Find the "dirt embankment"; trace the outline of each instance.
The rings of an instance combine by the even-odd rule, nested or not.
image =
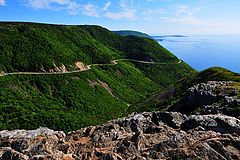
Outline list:
[[[99,80],[95,81],[96,80],[89,80],[88,78],[88,81],[91,87],[92,86],[94,88],[96,88],[94,87],[98,85],[101,86],[107,91],[108,91],[108,92],[111,96],[115,97],[115,96],[112,90],[107,83],[104,82]]]
[[[87,70],[87,69],[83,63],[79,61],[78,61],[76,62],[75,63],[76,67],[81,71],[83,71]]]

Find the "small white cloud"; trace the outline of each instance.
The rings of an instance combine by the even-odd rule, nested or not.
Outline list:
[[[178,16],[192,16],[196,13],[203,9],[203,7],[194,7],[196,8],[184,5],[182,5],[177,7],[176,6],[175,15]]]
[[[64,5],[66,4],[68,0],[25,0],[27,6],[31,7],[35,9],[47,9],[51,8],[51,5],[55,4],[56,6],[56,4],[60,5]]]
[[[4,6],[5,4],[5,0],[0,0],[0,5]]]
[[[178,16],[182,14],[187,13],[189,8],[188,6],[182,5],[183,6],[178,6],[176,9],[176,15]]]
[[[124,10],[120,12],[109,12],[105,14],[105,17],[116,20],[123,19],[127,20],[131,20],[135,19],[136,16],[135,13],[137,11],[133,10]]]
[[[107,11],[111,4],[111,2],[106,2],[108,3],[105,3],[103,10],[106,11]]]
[[[119,4],[120,8],[125,9],[130,9],[131,3],[130,5],[129,0],[120,0]]]
[[[76,15],[80,7],[80,6],[77,2],[73,2],[69,4],[68,5],[65,9],[67,10],[70,15]]]
[[[169,13],[164,9],[160,8],[156,8],[158,9],[147,9],[142,11],[141,16],[143,16],[144,20],[150,21],[154,21],[159,20],[155,17],[161,17]]]
[[[74,0],[25,0],[25,4],[30,7],[34,9],[41,9],[58,10],[65,10],[70,14],[76,14],[78,9],[80,8],[80,4],[79,4]]]
[[[107,12],[104,16],[110,19],[117,20],[123,19],[124,20],[134,20],[136,17],[136,10],[132,9],[132,6],[134,2],[133,0],[120,0],[119,4],[120,10],[121,11],[115,12]]]
[[[165,9],[159,8],[157,9],[148,9],[143,11],[142,14],[144,16],[157,16],[168,13]]]
[[[98,7],[95,5],[89,3],[87,4],[82,6],[83,8],[83,14],[91,17],[99,17],[99,14]]]
[[[120,8],[125,9],[130,9],[134,8],[135,0],[120,0],[119,2]]]
[[[204,21],[195,17],[190,16],[188,17],[177,18],[169,17],[161,17],[160,20],[161,22],[168,23],[168,22],[173,23],[183,24],[190,25],[203,25],[203,24],[207,22],[205,21]]]

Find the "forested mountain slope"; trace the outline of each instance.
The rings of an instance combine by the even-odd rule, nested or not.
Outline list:
[[[31,129],[43,126],[59,130],[73,130],[90,125],[103,123],[111,119],[117,118],[126,115],[132,106],[141,102],[151,95],[175,83],[179,80],[186,77],[190,74],[195,74],[196,72],[184,62],[178,63],[180,60],[156,42],[154,40],[132,36],[119,36],[106,29],[99,26],[55,25],[48,24],[3,22],[0,25],[0,72],[10,73],[15,72],[63,72],[56,69],[62,67],[66,72],[71,71],[80,70],[75,63],[80,62],[85,65],[94,64],[109,64],[113,60],[125,58],[130,59],[153,62],[158,62],[153,64],[144,64],[136,62],[126,61],[119,61],[117,65],[96,66],[91,69],[84,72],[54,75],[16,75],[0,76],[0,130],[5,129],[15,129],[20,128]]]
[[[0,70],[9,72],[12,71],[29,71],[48,70],[57,66],[65,65],[68,69],[74,69],[74,62],[80,61],[86,64],[99,63],[109,63],[110,60],[122,58],[132,58],[140,60],[149,60],[158,62],[173,61],[177,61],[177,58],[172,54],[153,40],[132,36],[119,36],[106,29],[99,26],[76,26],[54,25],[30,23],[0,23],[0,49],[1,55]]]

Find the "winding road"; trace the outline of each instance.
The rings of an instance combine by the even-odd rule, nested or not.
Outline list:
[[[158,64],[162,65],[171,64],[178,64],[182,63],[182,60],[177,61],[179,62],[173,63],[167,63],[155,62],[143,61],[131,59],[119,59],[115,60],[112,60],[110,64],[93,64],[85,66],[83,69],[75,70],[76,71],[59,72],[14,72],[10,73],[0,72],[0,77],[11,75],[54,75],[67,74],[83,72],[91,69],[91,67],[96,66],[102,66],[113,65],[117,65],[119,61],[128,61],[140,63],[149,64]]]

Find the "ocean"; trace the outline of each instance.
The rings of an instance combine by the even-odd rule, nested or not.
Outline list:
[[[230,70],[236,72],[240,73],[240,35],[195,35],[191,36],[173,35],[169,35],[165,36],[153,36],[153,38],[159,42],[163,46],[169,50],[179,58],[183,60],[197,70],[201,71],[210,67],[217,66],[225,68]]]

